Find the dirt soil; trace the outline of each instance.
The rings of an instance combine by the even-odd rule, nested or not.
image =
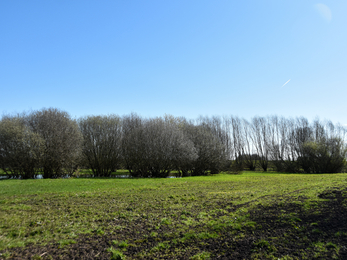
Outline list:
[[[325,199],[317,202],[315,206],[307,206],[305,197],[298,197],[296,201],[290,200],[284,197],[274,199],[275,203],[269,206],[258,206],[249,213],[250,220],[256,222],[255,227],[244,228],[238,231],[226,228],[220,230],[218,238],[210,238],[202,240],[191,240],[183,242],[179,240],[175,245],[158,251],[148,251],[166,239],[160,235],[165,233],[165,226],[159,228],[157,237],[142,236],[149,233],[145,220],[139,221],[115,233],[107,235],[94,234],[82,235],[75,239],[76,243],[60,247],[57,243],[44,246],[30,245],[23,248],[13,248],[8,250],[11,254],[11,259],[111,259],[111,253],[106,250],[112,246],[112,240],[129,240],[129,245],[123,253],[127,259],[189,259],[200,252],[210,252],[210,259],[347,259],[347,209],[345,204],[347,189],[342,190],[334,188],[318,195],[319,198]],[[178,234],[176,238],[183,237],[183,234]],[[141,254],[141,252],[151,252],[148,254]],[[193,259],[209,259],[202,257]]]

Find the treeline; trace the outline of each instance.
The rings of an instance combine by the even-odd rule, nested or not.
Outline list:
[[[346,161],[346,128],[328,121],[324,122],[317,120],[310,122],[305,118],[287,118],[275,116],[263,117],[255,117],[250,121],[233,116],[217,117],[201,117],[195,120],[188,120],[182,117],[167,116],[154,118],[144,118],[136,114],[132,114],[121,117],[116,115],[82,117],[75,121],[67,112],[52,108],[22,114],[3,116],[0,122],[0,168],[13,178],[34,178],[38,175],[48,178],[54,178],[70,176],[80,168],[90,168],[94,177],[108,177],[113,172],[121,168],[129,170],[130,175],[134,177],[165,177],[174,171],[179,177],[215,174],[224,171],[238,172],[246,168],[250,170],[261,169],[266,172],[270,166],[279,172],[324,173],[342,172]]]

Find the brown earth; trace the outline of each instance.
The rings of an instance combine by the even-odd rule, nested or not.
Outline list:
[[[347,259],[347,209],[345,204],[347,189],[338,189],[334,188],[317,196],[325,201],[318,200],[315,206],[309,207],[305,204],[306,198],[300,197],[294,202],[285,197],[273,198],[276,202],[269,206],[259,206],[249,212],[249,220],[256,222],[255,226],[245,227],[239,230],[228,228],[217,230],[219,237],[200,240],[193,236],[192,239],[182,242],[184,234],[176,233],[171,238],[167,236],[168,229],[164,225],[155,231],[159,234],[155,237],[147,236],[151,231],[145,220],[134,222],[113,234],[97,234],[97,231],[88,235],[82,235],[75,239],[75,244],[66,245],[61,248],[55,243],[45,246],[29,245],[23,248],[13,248],[8,250],[11,254],[11,259],[111,259],[111,253],[106,250],[112,246],[118,248],[112,244],[112,240],[127,241],[129,245],[123,253],[128,259],[188,259],[201,252],[209,252],[212,259]],[[159,242],[172,241],[175,237],[177,240],[176,244],[156,250],[152,250]],[[227,210],[233,211],[235,207]]]

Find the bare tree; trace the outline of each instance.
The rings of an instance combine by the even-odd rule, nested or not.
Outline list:
[[[149,166],[147,163],[148,155],[146,152],[145,139],[145,135],[143,125],[143,119],[136,114],[132,113],[131,115],[124,116],[122,120],[123,124],[122,131],[122,153],[125,166],[133,177],[149,177]]]
[[[316,119],[313,123],[311,127],[306,123],[305,127],[300,127],[296,133],[297,138],[300,140],[299,145],[296,146],[300,148],[299,158],[297,159],[298,163],[305,173],[332,173],[341,172],[345,165],[345,161],[347,150],[346,144],[344,140],[344,131],[338,126],[336,126],[330,121],[323,123]]]
[[[264,170],[262,171],[266,171],[268,170],[269,162],[269,150],[268,146],[269,142],[269,129],[270,127],[268,118],[260,117],[254,117],[252,120],[252,124],[250,129],[251,133],[251,137],[258,156],[259,165]]]
[[[272,116],[270,119],[270,130],[269,128],[270,139],[268,144],[270,155],[271,160],[275,167],[277,171],[285,171],[284,160],[285,160],[286,150],[287,139],[286,132],[286,122],[284,118],[280,118],[277,116]]]
[[[39,173],[39,163],[43,153],[44,142],[40,135],[31,131],[31,130],[26,123],[25,116],[4,116],[0,122],[0,167],[8,174],[15,178],[21,177],[22,179],[33,178]]]
[[[143,119],[133,113],[132,115],[123,118],[123,140],[122,145],[124,160],[132,176],[139,177],[165,177],[180,164],[184,161],[189,161],[195,159],[196,155],[193,143],[184,136],[179,125],[172,120],[172,117],[149,119]]]
[[[176,168],[177,163],[187,160],[193,160],[197,157],[195,148],[193,142],[185,137],[183,133],[175,122],[174,122],[168,117],[163,119],[161,118],[152,119],[148,120],[145,125],[147,140],[146,148],[149,153],[150,171],[153,177],[166,177],[170,172]]]
[[[82,118],[78,121],[80,130],[83,136],[83,153],[86,163],[93,172],[94,176],[99,177],[105,177],[110,176],[111,172],[116,170],[120,166],[121,158],[121,137],[122,133],[121,124],[121,118],[115,115],[111,115],[107,116],[90,116]]]
[[[207,127],[211,132],[220,142],[223,148],[224,148],[223,152],[223,156],[225,159],[225,163],[224,161],[225,166],[224,168],[228,166],[232,157],[232,147],[230,135],[230,120],[228,117],[224,117],[214,116],[210,118],[208,117],[204,117],[200,116],[197,121],[196,120],[197,125],[201,125]]]
[[[241,122],[241,126],[242,128],[241,132],[243,139],[242,155],[243,163],[245,166],[249,168],[249,170],[253,171],[256,169],[257,161],[259,157],[256,153],[256,150],[253,138],[252,137],[252,127],[250,123],[246,120],[244,118]]]
[[[246,167],[254,171],[257,164],[266,172],[271,162],[277,171],[315,173],[341,171],[345,165],[347,150],[347,131],[346,127],[317,119],[311,123],[304,117],[294,119],[275,116],[267,117],[254,117],[251,122],[237,117],[200,117],[194,121],[167,115],[161,118],[144,119],[134,113],[122,118],[115,116],[90,116],[79,119],[78,123],[66,112],[53,108],[49,108],[27,114],[3,117],[0,122],[0,167],[15,178],[32,178],[42,172],[44,178],[55,178],[72,174],[83,158],[85,165],[91,168],[95,176],[108,176],[122,164],[127,168],[133,177],[166,177],[174,170],[178,170],[180,176],[204,175],[217,173],[230,167],[239,171]]]
[[[220,172],[226,159],[225,148],[218,137],[215,135],[209,126],[205,124],[200,125],[196,125],[187,122],[183,129],[185,136],[194,143],[194,146],[197,152],[197,158],[185,164],[181,164],[180,170],[183,176],[190,176],[207,175],[208,173],[215,174]]]
[[[279,118],[275,115],[272,119],[273,128],[274,132],[271,149],[271,153],[273,161],[277,171],[292,172],[299,172],[297,161],[296,163],[297,156],[297,152],[295,146],[296,142],[295,133],[295,129],[296,127],[294,119],[287,119],[283,117]]]
[[[240,118],[231,116],[230,120],[231,122],[231,138],[234,163],[233,162],[233,167],[238,169],[239,170],[243,170],[244,164],[243,156],[245,143],[244,145],[244,139],[242,125],[242,121]]]
[[[78,165],[81,153],[81,145],[82,137],[76,121],[71,119],[70,115],[66,111],[61,111],[55,108],[50,108],[32,112],[29,116],[28,121],[29,125],[33,132],[39,134],[44,141],[44,152],[41,158],[41,165],[44,178],[56,178],[68,175],[69,176],[75,171]]]

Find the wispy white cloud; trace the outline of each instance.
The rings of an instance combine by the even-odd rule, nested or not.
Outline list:
[[[287,82],[282,85],[283,88],[287,83],[289,83],[290,80],[292,80],[290,78]]]
[[[320,4],[316,4],[315,7],[316,9],[323,19],[324,19],[328,22],[330,22],[332,18],[332,14],[330,8],[327,6],[323,4],[319,3]]]

